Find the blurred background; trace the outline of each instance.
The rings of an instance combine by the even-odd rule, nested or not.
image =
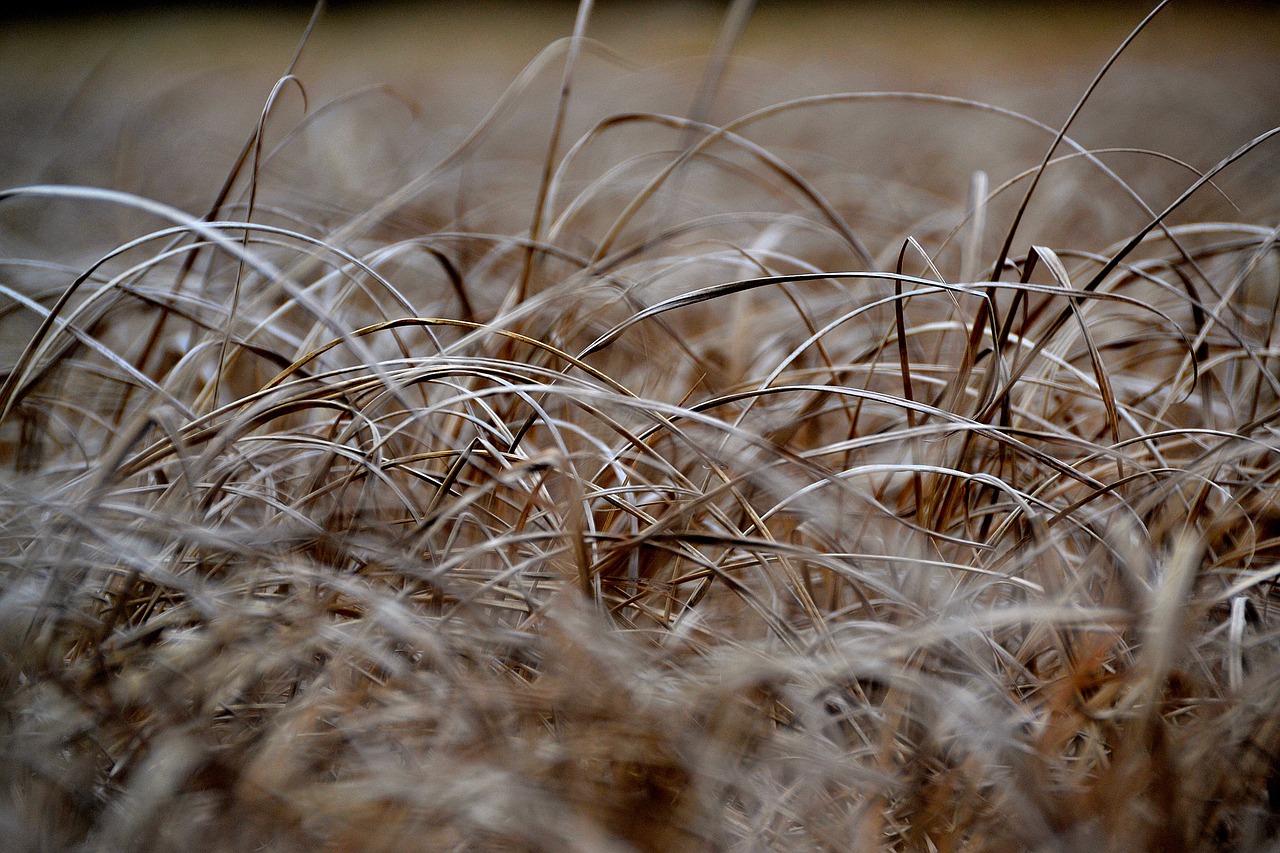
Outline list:
[[[43,17],[74,13],[112,13],[127,10],[151,10],[163,12],[176,10],[287,9],[308,9],[313,5],[303,0],[161,0],[121,0],[112,4],[96,0],[50,0],[41,4],[21,7],[7,6],[3,14],[7,16]],[[850,7],[874,5],[891,5],[900,7],[909,5],[936,6],[940,3],[921,0],[889,3],[872,0],[837,0],[833,2],[786,0],[787,5],[837,6]],[[328,5],[335,8],[349,10],[362,9],[367,10],[388,5],[388,0],[338,0]],[[999,0],[995,2],[967,2],[957,3],[953,0],[942,0],[956,5],[964,5],[972,8],[1010,6],[1045,6],[1031,0]],[[576,7],[576,0],[522,0],[507,4],[547,9],[557,7]],[[1075,0],[1074,5],[1150,7],[1155,4],[1136,0],[1094,0],[1090,2]],[[1229,0],[1213,3],[1198,0],[1200,5],[1265,7],[1280,5],[1266,0]],[[635,8],[672,5],[671,0],[615,0],[611,5]],[[456,9],[474,4],[453,2],[446,0],[419,0],[417,6],[433,6],[439,9]],[[681,5],[726,6],[728,0],[681,0]],[[1070,1],[1053,5],[1072,5]]]
[[[153,193],[178,204],[209,195],[263,112],[263,105],[293,56],[311,13],[310,3],[117,2],[109,4],[55,0],[10,8],[0,34],[0,183],[85,182]],[[732,72],[725,78],[722,119],[788,97],[836,91],[910,90],[972,98],[1018,110],[1056,127],[1103,63],[1155,3],[879,2],[809,3],[760,1],[737,44]],[[386,159],[414,147],[421,161],[429,160],[428,136],[444,151],[478,124],[522,71],[551,43],[573,31],[575,2],[376,3],[336,0],[328,5],[295,70],[302,85],[281,93],[284,124],[324,104],[375,88],[410,109],[412,123],[402,123],[398,105],[332,136],[338,145]],[[1207,168],[1236,146],[1280,123],[1280,7],[1272,3],[1173,2],[1159,14],[1112,70],[1073,131],[1086,144],[1146,146]],[[616,89],[601,99],[686,112],[728,3],[600,0],[595,6],[588,33],[621,58],[598,60],[614,76]],[[911,150],[956,159],[956,175],[986,154],[982,137],[948,133],[933,142],[926,127],[909,139]],[[626,74],[628,68],[659,68],[688,83],[678,87]],[[1261,174],[1277,172],[1274,143],[1252,160]],[[670,102],[645,97],[665,86]]]

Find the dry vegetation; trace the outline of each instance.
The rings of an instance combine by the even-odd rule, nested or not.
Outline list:
[[[217,162],[171,157],[197,129],[172,99],[94,149],[87,126],[63,128],[82,150],[79,181],[0,190],[0,832],[8,851],[1274,850],[1280,821],[1280,339],[1276,104],[1229,67],[1219,88],[1185,89],[1170,75],[1157,108],[1123,68],[1071,79],[1083,107],[1045,119],[966,97],[880,91],[788,96],[783,74],[730,60],[740,2],[702,67],[639,68],[582,37],[553,42],[468,133],[440,132],[400,89],[377,89],[300,108],[307,80],[284,73],[239,153]],[[1168,147],[1130,144],[1121,126],[1167,136]]]

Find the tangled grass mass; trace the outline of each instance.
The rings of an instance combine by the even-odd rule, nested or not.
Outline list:
[[[137,184],[43,182],[0,190],[0,837],[8,851],[1195,851],[1280,849],[1280,280],[1278,131],[1164,151],[1074,135],[1127,57],[1124,31],[1073,109],[1048,122],[997,102],[916,92],[844,91],[777,98],[731,51],[751,4],[732,3],[715,46],[696,72],[637,67],[589,38],[591,3],[582,3],[574,35],[548,46],[474,128],[393,146],[373,115],[421,116],[401,94],[380,90],[297,109],[307,81],[286,68],[216,193],[183,199],[192,184],[158,164]],[[1275,125],[1275,102],[1225,98],[1200,108]]]

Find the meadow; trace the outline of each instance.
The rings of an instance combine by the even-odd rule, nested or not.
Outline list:
[[[0,38],[0,124],[9,154],[0,178],[0,836],[10,851],[1280,851],[1280,16],[1266,7],[1182,4],[972,8],[963,4],[811,6],[653,4],[647,14],[586,2],[523,19],[520,5],[243,16],[159,15],[11,26]]]

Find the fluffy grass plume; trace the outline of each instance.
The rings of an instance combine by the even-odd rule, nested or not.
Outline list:
[[[784,76],[733,57],[753,4],[732,2],[709,54],[696,65],[639,66],[591,39],[592,3],[581,3],[572,34],[548,46],[471,129],[437,133],[409,95],[386,87],[314,103],[294,57],[224,160],[191,162],[163,155],[186,144],[188,108],[120,132],[113,157],[91,147],[91,126],[63,128],[84,154],[59,169],[80,178],[0,189],[0,838],[6,851],[1192,851],[1280,849],[1280,372],[1276,104],[1226,67],[1212,97],[1174,88],[1157,110],[1120,70],[1162,20],[1163,4],[1132,16],[1051,120],[996,101],[892,90],[787,94]],[[1128,143],[1123,127],[1169,130],[1166,147]]]

